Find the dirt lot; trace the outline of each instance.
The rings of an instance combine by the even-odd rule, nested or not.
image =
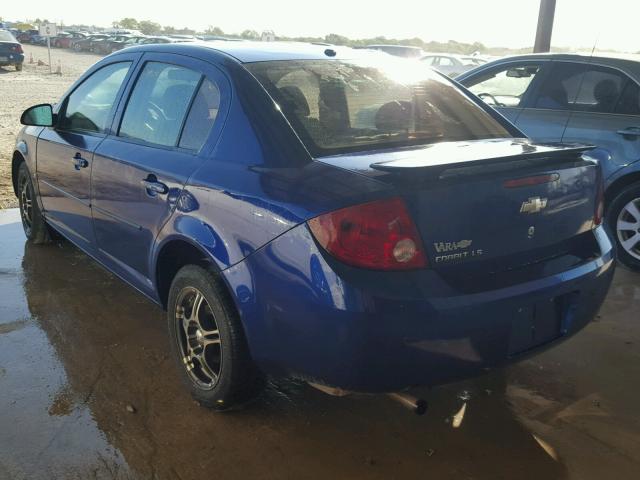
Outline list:
[[[49,74],[48,57],[46,47],[24,45],[25,59],[23,72],[17,72],[14,67],[0,67],[0,209],[18,205],[11,186],[10,162],[16,135],[20,129],[19,118],[24,109],[38,103],[57,102],[60,97],[82,72],[102,57],[87,53],[76,53],[69,50],[53,49],[51,58],[54,72],[60,64],[61,74]],[[29,62],[32,57],[33,63]]]

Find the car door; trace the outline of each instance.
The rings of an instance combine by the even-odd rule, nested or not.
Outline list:
[[[569,121],[562,140],[566,142],[590,143],[605,149],[611,154],[611,160],[602,164],[606,179],[625,165],[636,162],[640,159],[640,88],[637,82],[620,70],[600,65],[586,65],[579,94],[573,105]]]
[[[150,292],[152,283],[149,262],[149,252],[159,231],[172,214],[189,177],[205,159],[213,138],[219,134],[224,116],[229,100],[229,84],[223,74],[212,65],[189,57],[177,55],[145,53],[135,83],[125,94],[128,100],[122,103],[116,116],[118,128],[101,143],[96,152],[92,177],[92,201],[95,233],[101,259],[124,278],[145,291]]]
[[[557,142],[561,141],[568,123],[574,103],[577,99],[585,70],[586,64],[582,63],[565,61],[551,61],[549,70],[541,79],[525,101],[524,107],[515,124],[534,140],[544,142]]]
[[[516,123],[523,110],[524,103],[539,80],[549,62],[544,60],[536,61],[516,61],[500,64],[486,69],[482,69],[460,81],[462,84],[488,104],[497,110],[511,122]]]
[[[37,147],[37,176],[40,194],[47,220],[60,230],[74,242],[84,248],[89,250],[93,247],[94,241],[90,199],[90,188],[92,164],[95,149],[104,138],[113,117],[115,109],[114,104],[124,85],[134,60],[137,56],[123,56],[97,68],[73,89],[61,103],[57,111],[57,120],[55,126],[43,129],[39,137]]]

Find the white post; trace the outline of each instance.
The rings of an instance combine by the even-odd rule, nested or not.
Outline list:
[[[47,36],[48,57],[49,60],[50,74],[52,74],[51,54],[50,36]]]

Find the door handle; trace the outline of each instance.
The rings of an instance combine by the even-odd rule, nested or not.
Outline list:
[[[636,137],[640,136],[640,127],[628,127],[624,129],[622,129],[617,131],[618,134],[623,136],[626,137]]]
[[[74,155],[73,159],[74,163],[74,167],[76,170],[80,170],[80,168],[84,168],[88,167],[89,163],[88,160],[84,159],[79,151]]]
[[[148,195],[153,197],[159,194],[166,194],[169,190],[168,186],[161,182],[159,182],[156,176],[150,173],[145,180],[144,178],[141,182],[145,188]]]

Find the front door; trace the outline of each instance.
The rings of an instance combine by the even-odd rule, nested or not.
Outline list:
[[[210,65],[192,58],[175,55],[159,55],[146,53],[144,57],[134,85],[126,95],[128,100],[118,111],[115,117],[120,126],[100,144],[95,155],[92,182],[92,200],[95,231],[101,259],[122,276],[147,293],[152,291],[152,275],[150,271],[150,254],[155,238],[180,201],[184,186],[190,176],[205,159],[211,140],[220,131],[219,110],[228,100],[228,88],[221,73]],[[197,208],[197,206],[184,204],[181,208]]]
[[[93,72],[64,99],[58,112],[56,126],[43,129],[37,143],[37,174],[39,189],[47,220],[60,230],[73,241],[86,249],[92,249],[94,242],[90,197],[91,173],[94,151],[104,138],[115,110],[114,103],[123,84],[131,65],[129,60],[106,65]]]

